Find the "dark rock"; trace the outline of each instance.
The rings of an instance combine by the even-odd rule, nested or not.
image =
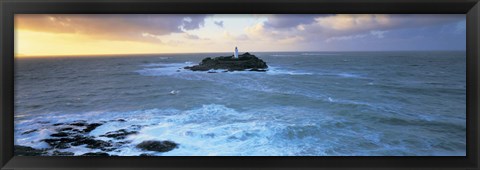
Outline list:
[[[230,71],[243,71],[248,69],[263,70],[268,68],[267,63],[262,60],[258,58],[254,55],[248,54],[250,53],[246,53],[238,56],[240,57],[237,59],[232,56],[224,56],[213,58],[213,59],[209,57],[202,60],[200,64],[193,66],[186,67],[183,69],[188,69],[194,71],[207,71],[211,70],[224,69]]]
[[[145,156],[143,157],[149,156],[153,156],[155,155],[147,154],[141,154],[138,156]]]
[[[53,134],[49,135],[52,137],[66,137],[70,135],[69,133],[61,132]]]
[[[87,137],[79,136],[74,139],[77,139],[70,144],[73,146],[86,145],[87,148],[96,149],[104,149],[107,147],[111,147],[112,145],[108,142],[107,142],[100,140],[96,140],[90,137]]]
[[[127,138],[125,137],[132,134],[136,134],[139,132],[135,131],[128,131],[124,129],[119,129],[121,130],[109,132],[105,133],[107,134],[101,135],[101,137],[105,137],[117,139],[118,140],[123,139]]]
[[[70,148],[70,143],[71,143],[75,141],[75,138],[52,138],[48,139],[44,139],[43,141],[47,143],[52,147],[54,148],[63,149]]]
[[[63,149],[66,149],[71,147],[71,145],[67,143],[59,143],[58,145],[53,148]]]
[[[86,153],[80,156],[111,156],[107,153],[103,152],[96,152],[92,153],[94,152],[88,152],[90,153]]]
[[[37,129],[33,129],[35,130],[31,130],[23,132],[22,135],[24,135],[32,133],[37,131]]]
[[[17,156],[40,156],[46,154],[46,151],[44,150],[37,149],[30,147],[26,146],[14,145],[14,154]]]
[[[77,123],[72,123],[69,125],[74,126],[87,126],[87,123],[83,122],[75,122]]]
[[[57,138],[55,139],[44,139],[43,141],[47,143],[53,148],[64,149],[70,148],[70,143],[71,143],[75,140],[71,138]]]
[[[74,156],[74,153],[72,152],[67,152],[53,151],[52,156]]]
[[[122,122],[126,122],[126,120],[124,119],[117,119],[117,121]]]
[[[119,147],[127,143],[131,143],[131,141],[125,141],[125,143],[115,142],[111,141],[98,140],[93,136],[87,135],[92,131],[107,122],[102,121],[95,123],[90,124],[85,121],[77,121],[72,123],[66,124],[58,124],[58,129],[56,129],[56,133],[50,135],[52,138],[43,139],[42,141],[46,143],[52,147],[46,150],[59,149],[65,149],[69,148],[73,146],[83,146],[87,148],[93,149],[97,149],[103,151],[103,152],[89,153],[88,155],[92,156],[97,155],[103,156],[103,153],[104,152],[109,152],[114,151]],[[139,133],[136,131],[128,131],[124,129],[120,130],[111,132],[105,134],[105,138],[106,137],[117,139],[123,139],[129,135]],[[74,155],[74,153],[68,152],[61,152],[56,150],[49,155],[56,156],[69,156]],[[126,120],[123,119],[113,120],[122,122]],[[45,153],[41,153],[44,155],[48,155],[45,149]],[[114,155],[105,155],[108,156],[116,156]]]
[[[57,130],[60,131],[70,131],[74,129],[70,127],[66,127],[68,128],[64,128]]]
[[[105,152],[111,152],[117,149],[115,148],[102,148],[99,150],[101,150]],[[115,155],[110,155],[113,156]]]
[[[57,123],[53,124],[53,126],[57,126],[64,125],[64,123]]]
[[[139,130],[144,127],[146,127],[146,125],[131,125],[130,128],[134,130]]]
[[[152,140],[148,141],[144,141],[137,145],[136,147],[141,149],[144,150],[162,152],[167,152],[172,150],[178,147],[178,144],[175,143],[170,141],[155,141]]]
[[[70,127],[67,127],[63,128],[57,130],[58,132],[71,133],[69,132],[81,133],[82,131],[78,129]]]
[[[85,128],[81,131],[77,129],[70,127],[65,127],[57,130],[58,133],[53,134],[49,136],[56,137],[42,140],[55,149],[64,149],[72,147],[70,146],[75,146],[86,145],[85,147],[94,149],[107,150],[112,150],[110,147],[113,145],[108,142],[100,140],[96,140],[90,136],[86,136],[86,134],[92,131],[103,124],[99,123],[95,123],[89,124],[83,121],[78,121],[67,125],[72,126],[84,126]]]
[[[131,141],[119,141],[121,142],[118,142],[116,143],[122,145],[127,144],[133,142]]]
[[[98,127],[102,125],[103,124],[97,123],[93,123],[86,126],[88,127],[84,129],[83,132],[84,132],[88,133],[92,131]]]
[[[87,148],[98,149],[104,149],[113,146],[108,142],[107,142],[100,140],[96,140],[91,137],[87,137],[80,135],[76,135],[72,137],[53,138],[49,139],[42,140],[47,143],[54,148],[63,149],[70,148],[68,147],[75,146],[86,145]]]

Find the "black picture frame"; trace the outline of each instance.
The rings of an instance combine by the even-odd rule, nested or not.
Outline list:
[[[480,5],[479,0],[241,0],[93,0],[0,0],[0,7],[1,17],[0,24],[1,49],[0,90],[1,101],[0,132],[0,166],[2,170],[23,169],[281,169],[350,169],[354,168],[365,169],[379,168],[384,169],[415,169],[422,168],[437,169],[441,168],[450,169],[479,169],[479,151],[480,138],[478,125],[480,121],[478,113],[479,100],[478,71],[479,62],[480,18]],[[284,14],[288,13],[303,14],[339,13],[352,14],[362,14],[366,13],[387,14],[466,14],[467,28],[467,80],[467,156],[463,157],[452,156],[426,157],[405,156],[399,157],[392,156],[382,157],[371,156],[365,157],[339,157],[335,156],[323,157],[265,157],[261,156],[245,157],[39,157],[13,156],[14,138],[13,134],[14,126],[14,37],[14,14],[34,14],[36,13],[61,14],[126,14],[130,13],[141,14],[167,13],[172,14],[199,14],[203,13],[218,14],[256,13],[261,14]]]

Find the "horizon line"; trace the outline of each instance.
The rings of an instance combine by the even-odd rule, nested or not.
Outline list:
[[[234,53],[232,52],[234,51],[230,52],[224,51],[226,52],[193,52],[171,53],[128,53],[100,54],[81,54],[49,55],[32,55],[14,54],[14,58],[41,58],[62,57],[121,57],[125,56],[142,55],[157,55],[180,54],[196,54],[219,53]],[[333,52],[337,52],[335,53],[342,52],[436,52],[445,51],[443,52],[452,51],[462,51],[466,52],[466,48],[465,50],[455,50],[451,49],[453,50],[381,50],[377,51],[371,50],[365,50],[337,51],[250,51],[240,52],[243,53],[272,53],[276,52],[280,53],[293,52],[314,52],[318,53]]]

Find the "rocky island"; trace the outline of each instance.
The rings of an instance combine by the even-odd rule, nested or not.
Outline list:
[[[204,59],[197,65],[184,67],[184,69],[188,69],[194,71],[204,71],[217,70],[222,69],[220,70],[235,71],[254,71],[265,72],[268,67],[266,63],[261,59],[247,52],[237,57],[235,55],[229,56],[222,56],[213,58],[209,57]]]

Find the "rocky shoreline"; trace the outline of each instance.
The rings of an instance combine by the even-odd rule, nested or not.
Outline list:
[[[268,67],[265,61],[247,52],[243,54],[238,56],[238,58],[234,58],[233,56],[222,56],[213,58],[209,57],[204,59],[197,65],[192,66],[184,67],[184,69],[188,69],[194,71],[209,71],[209,73],[216,73],[213,70],[239,71],[250,71],[265,72]]]
[[[14,154],[17,156],[118,156],[106,152],[114,152],[123,145],[131,143],[133,141],[126,140],[127,136],[138,134],[138,130],[143,127],[132,125],[131,130],[123,129],[108,132],[100,136],[101,140],[89,134],[98,127],[108,122],[103,121],[92,123],[88,123],[82,120],[69,123],[62,123],[52,124],[55,129],[55,133],[50,134],[49,138],[41,140],[49,145],[49,148],[41,149],[36,149],[28,146],[16,145],[14,147]],[[144,151],[155,152],[167,152],[177,148],[180,145],[172,141],[167,141],[147,140],[136,145],[136,148]],[[99,152],[88,152],[80,155],[76,155],[72,152],[62,151],[77,146],[82,146]],[[38,130],[31,130],[21,133],[23,134],[35,133]],[[110,121],[115,121],[123,122],[126,120],[120,119]],[[144,153],[138,156],[152,155]]]

